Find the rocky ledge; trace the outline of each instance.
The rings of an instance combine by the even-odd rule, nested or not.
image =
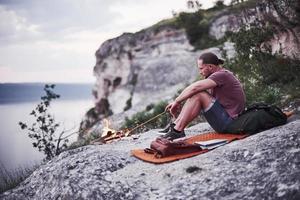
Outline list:
[[[271,129],[221,147],[202,155],[166,164],[156,165],[144,162],[135,158],[130,155],[130,149],[148,147],[150,142],[156,137],[156,129],[142,134],[138,138],[130,138],[104,145],[90,145],[65,152],[42,166],[17,187],[0,195],[0,199],[135,199],[290,199],[300,199],[300,120],[295,120],[285,125]],[[187,129],[187,135],[192,135],[202,132],[212,131],[207,123],[202,123]]]

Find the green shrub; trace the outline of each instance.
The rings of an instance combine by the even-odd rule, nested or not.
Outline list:
[[[209,36],[209,17],[206,17],[206,14],[204,10],[198,10],[197,12],[191,13],[181,12],[176,19],[176,23],[178,27],[181,27],[185,29],[189,42],[197,49],[204,49],[221,43],[217,40]]]
[[[242,27],[239,32],[227,34],[226,37],[235,43],[235,47],[237,54],[235,58],[226,61],[228,68],[236,74],[243,84],[247,98],[247,104],[259,101],[264,101],[269,103],[280,104],[283,95],[290,94],[291,92],[298,96],[299,91],[300,81],[298,78],[300,75],[300,61],[286,58],[279,53],[274,55],[270,53],[270,48],[265,45],[262,49],[261,44],[273,37],[273,34],[276,33],[275,28],[271,26],[259,27],[253,23],[249,28]]]
[[[59,98],[61,96],[54,92],[55,84],[48,85],[47,83],[44,87],[45,95],[41,97],[41,101],[30,114],[35,118],[35,122],[29,125],[23,122],[19,122],[19,125],[22,130],[26,130],[28,135],[34,142],[32,143],[33,147],[38,149],[38,151],[42,152],[46,155],[46,159],[49,160],[60,153],[62,151],[67,148],[68,141],[67,137],[63,137],[66,132],[62,130],[57,138],[55,134],[58,133],[58,129],[60,125],[59,123],[56,123],[54,116],[50,114],[49,109],[52,101]]]
[[[182,27],[185,28],[186,32],[187,32],[187,36],[189,40],[192,45],[195,45],[200,37],[207,32],[205,31],[207,30],[203,30],[200,23],[203,18],[203,15],[201,11],[199,9],[197,12],[193,13],[188,13],[184,12],[180,13],[178,17],[177,18],[177,22],[181,28]]]

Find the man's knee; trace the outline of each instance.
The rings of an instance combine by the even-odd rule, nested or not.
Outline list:
[[[199,101],[206,100],[211,100],[212,98],[208,92],[204,91],[202,92],[200,92],[194,95],[189,99],[194,100],[199,100],[197,101],[201,100]]]
[[[212,97],[211,96],[208,92],[204,91],[202,92],[200,92],[196,94],[189,98],[189,101],[198,102],[202,104],[204,108],[208,106],[209,106],[212,101]]]

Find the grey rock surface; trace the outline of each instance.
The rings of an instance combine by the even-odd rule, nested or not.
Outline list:
[[[300,199],[300,120],[295,120],[285,125],[268,130],[218,148],[202,155],[166,164],[157,165],[144,162],[131,156],[130,149],[148,147],[150,142],[156,137],[157,130],[146,132],[140,135],[138,139],[128,138],[107,145],[90,145],[65,152],[42,166],[16,188],[1,194],[0,199],[135,199],[260,199]],[[212,130],[207,123],[202,123],[185,130],[188,136]]]

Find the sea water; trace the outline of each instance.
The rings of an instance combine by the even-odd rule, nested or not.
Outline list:
[[[36,101],[22,102],[21,100],[16,103],[10,103],[0,104],[0,163],[7,169],[14,169],[20,167],[29,167],[40,162],[45,157],[43,153],[38,151],[38,149],[33,147],[32,142],[35,141],[29,138],[26,130],[22,130],[18,124],[20,121],[25,123],[30,126],[35,120],[35,118],[29,114],[40,101]],[[68,133],[77,132],[81,121],[86,113],[93,105],[93,99],[91,95],[82,96],[82,91],[78,90],[79,94],[72,97],[66,98],[63,100],[53,100],[49,109],[49,111],[54,117],[56,122],[60,123],[60,130],[66,130]],[[78,134],[75,134],[69,137],[70,143],[77,139]]]

